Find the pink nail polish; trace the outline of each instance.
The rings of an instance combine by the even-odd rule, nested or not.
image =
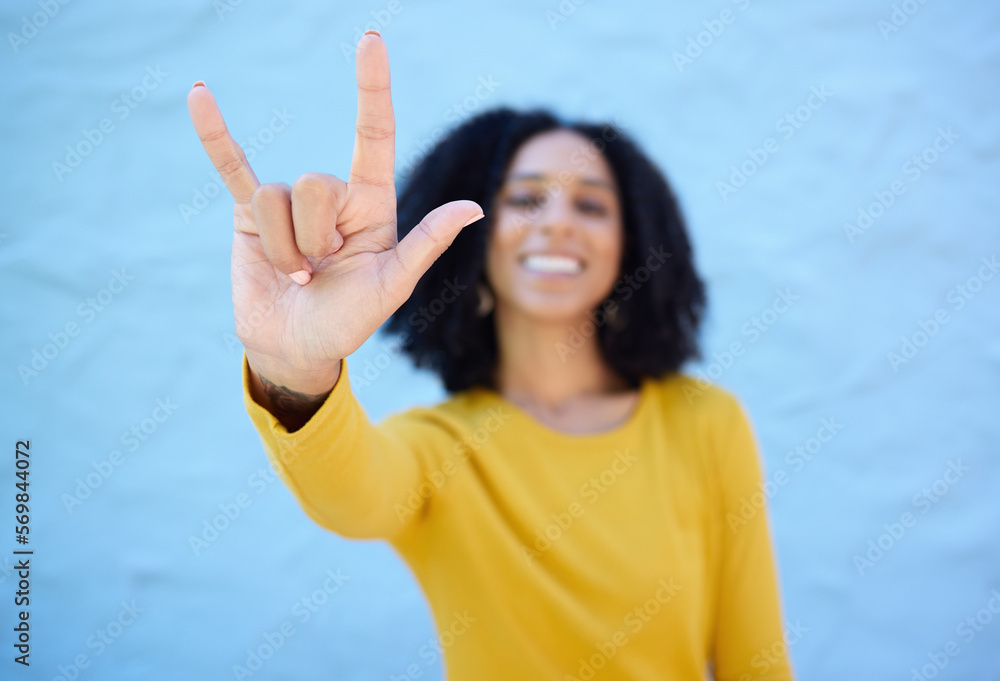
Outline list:
[[[300,270],[289,275],[292,280],[301,286],[305,286],[311,279],[311,275],[308,271],[304,270]]]
[[[485,214],[481,213],[480,214],[470,219],[463,227],[473,223],[483,218]]]

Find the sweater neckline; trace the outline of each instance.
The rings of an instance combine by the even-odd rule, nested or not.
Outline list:
[[[640,382],[639,397],[634,407],[624,421],[613,427],[602,431],[586,433],[572,433],[555,428],[540,421],[516,404],[510,401],[497,391],[490,389],[482,389],[493,401],[509,409],[513,415],[514,420],[528,429],[545,437],[571,444],[600,443],[617,440],[632,431],[643,420],[653,398],[652,391],[653,386],[651,378],[643,377]]]

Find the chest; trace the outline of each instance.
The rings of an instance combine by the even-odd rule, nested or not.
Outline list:
[[[462,535],[470,548],[489,545],[494,563],[503,563],[504,573],[522,573],[570,594],[588,594],[610,604],[644,601],[663,579],[691,586],[704,580],[711,522],[705,474],[696,453],[679,450],[667,433],[652,434],[602,451],[549,451],[541,443],[513,452],[484,452],[473,461],[466,475],[457,480],[448,499],[450,532]]]

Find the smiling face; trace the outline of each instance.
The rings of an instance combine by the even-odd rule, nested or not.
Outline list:
[[[611,168],[604,157],[587,138],[573,131],[559,129],[537,135],[525,142],[515,153],[494,204],[494,219],[488,246],[486,273],[495,294],[498,316],[515,311],[540,320],[572,322],[598,307],[609,294],[619,274],[624,234],[619,194]]]

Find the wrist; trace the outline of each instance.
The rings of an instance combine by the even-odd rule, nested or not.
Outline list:
[[[265,383],[275,385],[303,395],[318,397],[327,395],[335,386],[340,379],[342,359],[331,363],[315,364],[307,366],[298,365],[246,350],[246,354],[252,381],[258,389]]]

